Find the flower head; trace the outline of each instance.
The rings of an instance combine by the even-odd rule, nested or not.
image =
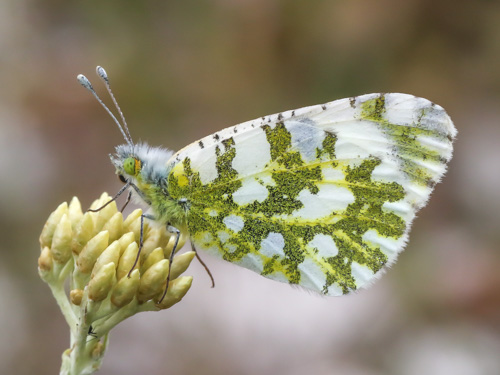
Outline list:
[[[64,353],[71,358],[66,362],[81,369],[93,366],[102,359],[110,329],[128,317],[142,311],[157,311],[171,307],[182,299],[191,286],[192,277],[180,275],[187,269],[195,254],[191,251],[175,256],[171,266],[169,260],[176,239],[163,227],[144,220],[143,229],[143,245],[139,254],[141,231],[141,209],[134,210],[125,220],[117,208],[115,202],[105,205],[112,199],[105,193],[90,206],[94,209],[104,207],[97,212],[83,212],[79,201],[75,196],[70,204],[62,203],[49,217],[40,236],[41,253],[38,261],[39,275],[50,287],[71,329],[73,347]],[[177,248],[181,249],[186,240],[186,234],[181,234]],[[64,285],[68,278],[70,287],[69,295],[65,292]],[[167,292],[163,298],[169,271],[171,276]],[[98,340],[88,340],[89,331]],[[101,353],[97,360],[95,353]]]

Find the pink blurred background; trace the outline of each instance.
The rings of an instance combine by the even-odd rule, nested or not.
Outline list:
[[[500,104],[500,1],[363,0],[343,1],[256,0],[173,1],[64,1],[4,0],[0,5],[0,238],[0,321],[0,374],[57,374],[62,351],[70,345],[67,327],[47,287],[37,276],[38,235],[48,215],[59,204],[77,194],[85,208],[104,191],[114,193],[121,187],[107,156],[123,139],[100,105],[76,82],[77,73],[85,73],[101,93],[105,92],[94,75],[95,64],[105,66],[134,138],[176,149],[222,128],[275,112],[371,92],[405,92],[427,98],[445,107],[460,131],[449,172],[415,222],[407,249],[384,277],[367,290],[342,298],[323,298],[263,278],[244,269],[204,256],[216,278],[217,287],[213,290],[203,268],[195,261],[187,273],[195,276],[192,289],[178,306],[160,313],[139,314],[114,328],[101,374],[342,374],[349,375],[390,374],[500,374]]]

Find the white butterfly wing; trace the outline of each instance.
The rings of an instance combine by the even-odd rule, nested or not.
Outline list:
[[[366,285],[386,266],[393,262],[403,248],[415,213],[425,204],[435,184],[440,180],[452,155],[452,141],[457,132],[443,108],[424,99],[404,94],[369,94],[267,116],[222,130],[182,149],[171,158],[172,169],[169,178],[169,193],[176,199],[186,199],[188,203],[188,227],[195,246],[275,280],[296,284],[329,295],[341,295]]]

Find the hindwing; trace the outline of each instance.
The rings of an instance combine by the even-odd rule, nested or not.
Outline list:
[[[404,94],[370,94],[267,116],[222,130],[182,149],[171,158],[172,168],[168,176],[168,191],[171,197],[187,201],[187,221],[190,237],[196,248],[205,250],[227,261],[243,266],[271,279],[299,285],[326,295],[342,295],[366,285],[385,267],[393,262],[404,247],[411,224],[418,209],[424,206],[434,186],[441,178],[452,155],[452,141],[456,133],[453,123],[442,108],[424,99]]]

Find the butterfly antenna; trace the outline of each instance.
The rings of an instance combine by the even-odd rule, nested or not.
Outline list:
[[[105,70],[101,66],[97,66],[96,68],[96,72],[99,77],[103,82],[104,83],[109,94],[121,118],[123,125],[123,127],[128,137],[128,140],[133,144],[132,138],[129,131],[128,126],[122,111],[111,89],[108,76]]]
[[[117,119],[109,109],[103,102],[97,94],[92,86],[90,82],[84,75],[80,74],[77,77],[77,79],[82,86],[92,93],[95,98],[108,113],[112,118],[117,125],[127,143],[128,143],[133,149],[134,145],[130,137],[125,132],[122,126]]]

